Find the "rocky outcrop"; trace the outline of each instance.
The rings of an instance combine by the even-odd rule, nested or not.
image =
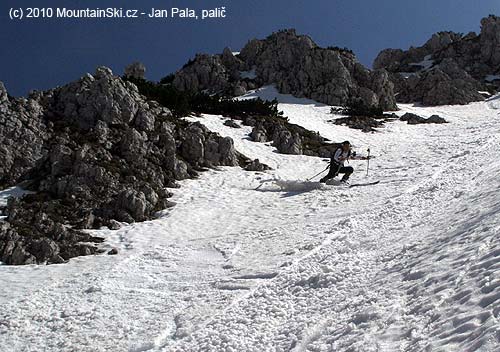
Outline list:
[[[432,36],[422,47],[411,47],[406,51],[399,49],[386,49],[379,53],[379,54],[374,61],[373,66],[374,69],[385,69],[391,72],[413,72],[421,70],[426,65],[425,61],[431,60],[431,56],[437,52],[446,48],[450,45],[462,39],[462,34],[451,32],[440,32],[432,35]],[[432,62],[428,62],[428,64],[432,64]]]
[[[418,115],[411,113],[406,113],[400,117],[400,121],[405,121],[409,124],[426,124],[431,123],[438,124],[447,123],[447,121],[443,118],[438,115],[432,115],[432,116],[428,118],[424,118]]]
[[[295,30],[286,30],[275,33],[263,40],[251,40],[236,58],[228,48],[220,55],[199,54],[183,68],[176,73],[173,83],[175,87],[181,90],[202,91],[207,90],[211,93],[223,93],[231,95],[242,95],[249,89],[264,85],[275,84],[282,93],[292,94],[298,97],[307,97],[330,105],[342,105],[354,98],[361,98],[367,104],[380,106],[388,111],[396,109],[393,87],[385,70],[370,71],[362,66],[351,51],[337,48],[319,48],[310,37],[296,34]]]
[[[461,69],[453,59],[444,59],[441,63],[437,65],[432,69],[410,77],[406,79],[399,79],[395,86],[399,88],[398,96],[398,101],[405,103],[420,102],[425,105],[440,105],[467,104],[471,102],[484,100],[484,96],[479,92],[485,89],[482,84],[470,76],[466,71]]]
[[[245,167],[245,170],[250,171],[255,171],[260,172],[272,169],[267,165],[260,162],[259,159],[256,159],[251,162]]]
[[[498,69],[500,64],[500,17],[490,15],[490,16],[481,20],[480,51],[481,49],[481,61],[490,67]]]
[[[299,155],[302,154],[311,156],[330,157],[331,152],[341,144],[337,143],[332,143],[318,133],[310,131],[298,125],[289,123],[287,119],[283,117],[257,116],[248,115],[246,116],[238,117],[244,125],[253,127],[249,136],[252,141],[257,142],[272,142],[272,146],[276,148],[278,153]]]
[[[387,49],[382,51],[375,60],[373,65],[375,69],[385,69],[390,72],[390,79],[394,84],[394,89],[398,102],[420,102],[426,105],[464,104],[476,101],[484,100],[485,94],[480,92],[487,92],[492,93],[499,90],[498,81],[495,83],[485,78],[498,75],[500,71],[500,18],[492,15],[481,20],[481,31],[479,35],[472,32],[466,35],[450,32],[440,32],[435,34],[421,47],[412,47],[406,51],[395,49]]]
[[[231,119],[229,119],[224,122],[224,125],[229,127],[238,129],[242,127],[237,123]]]
[[[279,128],[274,131],[273,137],[273,144],[277,149],[279,153],[286,154],[290,154],[299,155],[303,154],[302,143],[302,139],[299,133],[295,132],[295,133],[290,132],[287,128]]]
[[[250,134],[251,141],[263,143],[267,142],[269,138],[268,133],[264,125],[259,123],[260,124],[256,125],[252,128],[252,132]]]
[[[124,72],[124,76],[129,78],[138,79],[145,79],[146,68],[145,65],[139,62],[134,62],[126,67]]]
[[[23,177],[32,167],[36,161],[47,155],[48,151],[45,145],[51,135],[52,125],[43,115],[43,108],[39,102],[45,98],[42,93],[32,93],[29,98],[13,99],[9,99],[7,92],[3,84],[0,81],[0,187],[3,188],[14,185],[17,181],[22,181]]]
[[[225,93],[229,86],[230,74],[223,64],[220,56],[216,56],[205,54],[197,54],[195,58],[184,66],[180,71],[176,73],[173,83],[174,86],[180,90],[185,91],[201,91],[208,90],[212,93]]]
[[[50,91],[33,94],[29,99],[7,100],[2,97],[0,120],[1,159],[0,175],[5,184],[13,184],[23,180],[24,186],[35,193],[9,202],[5,212],[7,219],[0,225],[0,261],[8,264],[57,263],[78,255],[92,254],[98,251],[97,247],[89,243],[101,241],[80,230],[105,226],[116,228],[117,221],[127,223],[149,219],[158,211],[174,205],[168,199],[172,194],[165,188],[174,185],[176,180],[197,176],[198,171],[221,165],[236,166],[245,158],[235,151],[232,140],[210,132],[199,123],[191,123],[174,118],[168,109],[140,95],[136,86],[115,76],[106,68],[98,68],[94,75],[87,75],[77,81]]]

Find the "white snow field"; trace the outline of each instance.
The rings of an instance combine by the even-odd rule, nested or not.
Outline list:
[[[398,113],[414,112],[426,117],[437,113],[450,122],[443,125],[411,125],[398,121],[388,123],[376,133],[368,134],[331,123],[330,107],[311,101],[278,94],[274,88],[266,87],[245,97],[279,98],[279,107],[292,122],[318,132],[333,141],[350,140],[361,155],[370,147],[373,158],[366,177],[366,161],[350,161],[355,170],[351,183],[381,180],[378,185],[351,188],[323,185],[305,180],[326,167],[325,161],[319,158],[278,154],[269,143],[255,143],[248,140],[249,126],[236,129],[223,125],[225,118],[209,115],[195,119],[223,135],[232,137],[238,150],[271,166],[274,170],[260,174],[227,167],[203,173],[199,179],[182,181],[182,188],[174,190],[177,206],[163,213],[160,219],[126,226],[116,231],[100,230],[95,233],[108,238],[104,248],[118,247],[120,254],[77,258],[61,265],[15,267],[0,265],[0,351],[408,351],[475,351],[487,352],[500,351],[500,98],[468,105],[427,108],[403,105]]]

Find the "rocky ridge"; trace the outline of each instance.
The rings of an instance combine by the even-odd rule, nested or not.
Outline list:
[[[22,182],[24,187],[34,192],[19,199],[10,199],[3,213],[8,217],[0,224],[0,261],[9,264],[58,263],[75,256],[97,253],[98,249],[93,243],[102,241],[80,230],[105,226],[116,228],[122,222],[142,221],[153,217],[156,212],[174,205],[167,199],[172,195],[166,187],[176,187],[175,180],[193,177],[208,167],[245,165],[250,161],[235,151],[232,140],[210,132],[200,124],[174,118],[168,109],[140,95],[136,86],[113,75],[110,69],[100,67],[93,76],[88,74],[79,80],[54,90],[32,93],[29,98],[14,99],[8,97],[4,85],[0,85],[0,177],[2,188]],[[255,163],[254,168],[263,168]]]
[[[464,35],[452,32],[441,32],[434,34],[422,47],[412,47],[406,51],[399,49],[387,49],[382,51],[375,60],[373,65],[374,69],[385,69],[390,72],[391,80],[394,84],[397,101],[402,103],[419,102],[425,105],[466,104],[471,102],[484,100],[490,94],[497,91],[500,86],[500,26],[500,17],[491,15],[481,20],[481,31],[479,35],[473,32]]]
[[[238,55],[233,55],[230,49],[225,48],[222,54],[217,55],[199,54],[175,74],[173,85],[178,89],[185,91],[205,91],[233,96],[243,95],[246,91],[265,85],[275,84],[281,93],[310,98],[322,103],[333,105],[344,105],[354,98],[359,98],[367,105],[377,105],[388,111],[397,109],[392,86],[387,71],[383,69],[371,71],[358,62],[354,54],[348,50],[337,48],[320,48],[309,36],[297,35],[294,29],[277,32],[262,40],[254,39],[248,42]]]

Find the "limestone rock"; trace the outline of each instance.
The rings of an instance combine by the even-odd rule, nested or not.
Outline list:
[[[3,82],[0,81],[0,105],[2,104],[6,104],[8,101],[8,96],[7,91],[3,83]]]
[[[500,17],[489,15],[491,16],[481,19],[481,33],[480,37],[481,57],[482,61],[487,64],[491,67],[498,67],[500,64]]]
[[[231,119],[229,119],[225,121],[224,124],[226,126],[234,128],[241,128],[241,126],[233,120]]]
[[[422,47],[412,47],[406,51],[391,49],[383,50],[374,61],[374,68],[385,68],[390,74],[390,78],[394,85],[394,90],[399,102],[420,102],[426,105],[463,104],[485,99],[478,91],[488,91],[492,93],[500,89],[499,83],[485,81],[487,76],[499,74],[500,56],[500,17],[491,15],[481,20],[481,31],[479,35],[473,32],[466,35],[450,32],[441,32],[434,34]]]
[[[267,170],[271,169],[270,168],[269,166],[260,162],[259,159],[256,159],[251,162],[245,167],[245,170],[250,171],[254,171],[261,172]]]
[[[273,137],[273,144],[281,154],[290,154],[301,155],[303,151],[302,146],[302,140],[299,134],[297,133],[292,134],[290,131],[285,128],[275,130]]]
[[[0,224],[0,261],[10,264],[59,263],[76,256],[99,253],[98,247],[88,243],[103,241],[80,230],[105,226],[117,229],[118,221],[129,223],[153,218],[156,212],[174,205],[167,199],[173,195],[165,188],[175,184],[175,180],[192,177],[204,168],[223,165],[236,166],[242,156],[235,151],[232,139],[222,137],[209,131],[203,125],[175,119],[169,110],[152,101],[146,101],[135,85],[113,75],[108,68],[100,67],[93,75],[86,75],[77,81],[50,91],[32,93],[29,98],[5,100],[3,90],[0,91],[2,99],[0,118],[0,178],[2,185],[11,185],[23,181],[33,193],[18,199],[11,199],[5,209],[6,221]]]
[[[251,133],[250,134],[250,138],[255,142],[259,142],[263,143],[268,141],[267,129],[266,131],[265,127],[261,124],[254,126]]]
[[[396,106],[392,84],[385,73],[372,73],[357,62],[356,57],[347,50],[336,48],[319,48],[309,36],[297,35],[294,29],[274,33],[264,40],[250,40],[236,58],[227,47],[221,55],[213,55],[199,54],[183,68],[175,74],[174,86],[180,90],[199,91],[208,91],[212,93],[220,93],[236,96],[243,94],[248,90],[264,85],[275,84],[280,92],[313,99],[326,104],[339,105],[346,104],[352,97],[360,97],[367,100],[367,104],[380,104],[385,110],[395,110]],[[242,69],[255,71],[255,78],[241,78],[239,73]]]
[[[125,70],[124,75],[127,77],[138,79],[145,79],[146,68],[145,65],[139,62],[134,62],[126,67]]]
[[[437,115],[433,115],[427,119],[415,114],[411,113],[406,113],[400,117],[401,122],[402,121],[407,121],[408,124],[417,124],[434,123],[439,124],[446,123],[445,119]]]

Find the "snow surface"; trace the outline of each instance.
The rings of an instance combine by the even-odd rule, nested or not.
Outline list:
[[[7,206],[7,202],[9,197],[20,197],[25,194],[29,193],[33,193],[28,191],[27,191],[19,187],[12,187],[7,189],[0,191],[0,220],[1,220],[7,217],[6,216],[2,216],[1,209],[2,208]]]
[[[432,55],[426,55],[422,61],[415,63],[410,63],[409,65],[413,66],[417,66],[422,67],[422,70],[427,70],[433,66],[435,60],[431,59]]]
[[[500,75],[487,75],[485,78],[486,81],[491,82],[495,81],[496,80],[500,80]]]
[[[225,117],[210,115],[192,119],[223,135],[233,137],[237,150],[274,168],[266,173],[245,172],[239,168],[225,167],[203,173],[199,179],[181,181],[182,188],[174,190],[177,206],[164,212],[163,218],[118,229],[91,231],[107,238],[105,248],[118,247],[119,255],[76,258],[67,264],[46,266],[0,267],[0,351],[408,351],[498,351],[500,336],[500,188],[498,148],[500,140],[500,97],[464,106],[418,107],[403,104],[398,114],[413,112],[427,117],[437,113],[451,123],[410,125],[400,121],[390,122],[376,133],[368,134],[331,123],[330,107],[310,100],[278,94],[273,87],[265,87],[245,97],[279,98],[281,110],[295,123],[322,134],[333,141],[351,140],[360,153],[371,147],[370,176],[366,176],[366,161],[350,161],[355,170],[352,182],[382,181],[376,186],[350,188],[320,185],[316,179],[305,181],[327,166],[321,158],[278,154],[270,144],[249,141],[250,127],[233,128],[223,125]]]

